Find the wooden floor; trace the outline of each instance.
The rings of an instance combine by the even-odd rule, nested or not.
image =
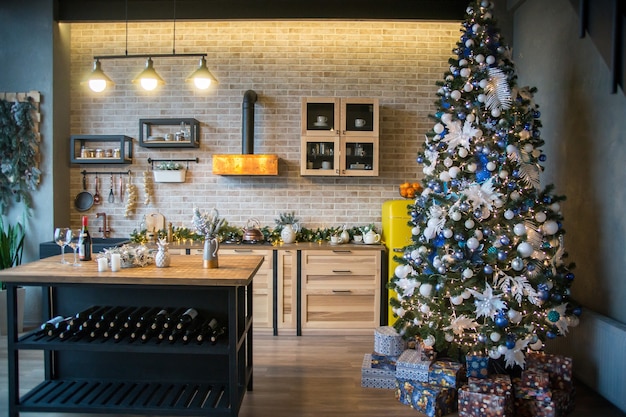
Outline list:
[[[417,417],[424,416],[397,401],[392,390],[364,388],[360,387],[360,367],[365,353],[370,353],[373,348],[373,336],[344,336],[338,337],[316,336],[284,336],[254,335],[254,390],[246,394],[239,417]],[[576,410],[569,416],[578,417],[625,417],[626,415],[584,386],[577,384]],[[40,382],[43,376],[42,365],[42,356],[40,352],[25,351],[20,354],[21,389],[25,391]],[[7,363],[6,336],[0,338],[0,417],[4,417],[7,409]],[[21,417],[85,417],[93,414],[57,413],[22,413]]]

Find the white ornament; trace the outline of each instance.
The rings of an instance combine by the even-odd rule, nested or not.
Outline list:
[[[472,237],[467,240],[466,245],[470,250],[474,250],[478,248],[480,243],[478,239],[474,237]]]
[[[420,306],[420,310],[423,314],[427,314],[431,311],[429,306],[425,304],[423,304]]]
[[[447,157],[446,157],[443,162],[444,166],[448,168],[450,168],[453,164],[453,160],[451,158]]]
[[[494,342],[498,342],[501,338],[501,336],[500,334],[496,332],[492,332],[490,335],[490,339]]]
[[[489,65],[491,65],[495,63],[496,61],[495,57],[491,55],[489,55],[486,59],[486,63]]]
[[[480,229],[476,229],[474,232],[474,235],[479,241],[483,239],[483,233]]]
[[[537,149],[534,149],[532,152],[532,156],[535,158],[540,158],[538,157],[542,154],[541,150]]]
[[[463,276],[465,279],[469,279],[470,278],[473,276],[473,270],[469,268],[466,268],[463,272]]]
[[[460,295],[458,296],[456,296],[450,297],[450,300],[453,305],[460,305],[462,304],[464,300],[462,296]]]
[[[479,88],[480,86],[483,90],[488,84],[488,80],[486,79],[482,79],[479,83]]]
[[[452,342],[454,339],[454,335],[450,333],[446,333],[444,337],[447,342]]]
[[[466,92],[470,92],[472,91],[474,87],[473,86],[471,83],[466,83],[463,88],[464,91]]]
[[[475,115],[471,113],[466,116],[466,120],[470,122],[474,122],[475,118]]]
[[[445,229],[443,232],[444,237],[448,239],[452,237],[453,235],[453,231],[450,229]]]
[[[420,258],[420,254],[418,250],[416,249],[414,249],[411,253],[410,255],[413,260],[416,260]]]
[[[457,100],[459,100],[461,98],[461,94],[460,91],[456,90],[453,90],[450,95],[452,99]]]
[[[435,340],[434,336],[430,335],[425,339],[423,341],[424,345],[430,347],[434,346],[435,342]]]
[[[545,234],[549,235],[553,235],[557,232],[559,228],[557,222],[556,222],[552,220],[548,220],[543,224],[542,228]]]
[[[499,345],[497,349],[500,354],[505,354],[508,350],[508,348],[504,345]]]
[[[498,173],[500,174],[498,174],[501,179],[505,179],[508,178],[509,173],[507,172],[509,171],[503,170]]]
[[[516,271],[521,271],[524,267],[524,263],[522,259],[518,257],[515,257],[511,262],[511,268]]]
[[[525,152],[530,153],[534,150],[534,148],[532,144],[525,144],[523,148]]]
[[[481,27],[480,26],[480,25],[476,23],[472,27],[472,31],[475,33],[479,31]]]
[[[466,228],[467,229],[472,229],[474,227],[475,223],[473,220],[469,219],[465,221],[464,225]]]
[[[491,110],[491,113],[492,117],[499,117],[501,115],[501,111],[499,109],[495,108]]]
[[[492,161],[491,161],[487,163],[487,167],[486,165],[488,171],[494,171],[496,169],[497,165]]]
[[[447,182],[451,180],[451,178],[450,174],[446,171],[442,171],[439,175],[439,179],[444,182]]]
[[[462,147],[458,149],[458,155],[462,158],[463,158],[467,157],[468,153],[468,150]]]
[[[470,291],[468,290],[470,289],[465,289],[463,293],[461,294],[464,300],[465,299],[469,299],[472,295]]]
[[[458,211],[453,211],[450,216],[453,219],[451,220],[457,221],[461,220],[462,216],[462,214]]]
[[[428,253],[428,248],[425,246],[420,246],[418,249],[418,250],[420,254],[424,254]]]
[[[530,348],[537,351],[541,350],[543,347],[543,343],[540,338],[539,340],[538,338],[537,342],[534,343],[529,345]]]
[[[530,256],[531,256],[534,251],[534,250],[531,244],[527,242],[521,242],[517,247],[517,251],[522,258],[526,258]]]
[[[543,212],[539,212],[535,214],[535,220],[540,223],[542,223],[546,221],[547,217],[547,215]]]
[[[461,67],[468,65],[468,61],[465,59],[461,59],[459,62],[459,66],[463,66]]]
[[[519,200],[521,197],[520,193],[517,191],[512,191],[510,195],[511,199],[515,201]]]
[[[430,297],[432,293],[433,286],[430,284],[425,283],[421,285],[419,289],[420,294],[425,297]]]
[[[467,165],[466,168],[468,172],[475,172],[477,168],[477,166],[476,164],[472,162]]]
[[[520,236],[522,236],[526,234],[526,228],[524,224],[522,223],[517,223],[516,225],[515,223],[513,230],[515,235]]]
[[[436,256],[433,260],[433,267],[438,268],[442,266],[442,262],[440,257]],[[425,284],[423,285],[428,285],[426,284]]]
[[[460,168],[456,167],[451,167],[448,172],[451,178],[456,178],[460,172]]]
[[[486,60],[485,59],[484,55],[480,54],[476,56],[475,59],[477,63],[482,63]]]
[[[462,77],[467,78],[471,75],[471,70],[468,68],[463,68],[462,70],[461,68],[460,74]]]
[[[484,103],[486,98],[487,97],[483,94],[479,94],[477,97],[477,99],[479,102]]]
[[[441,123],[437,123],[434,127],[433,129],[435,133],[439,134],[443,132],[444,131],[444,127]]]
[[[445,123],[445,124],[449,124],[452,120],[452,115],[448,113],[444,113],[441,117],[441,121]]]
[[[402,279],[402,278],[406,278],[407,274],[408,276],[408,270],[407,272],[403,265],[399,265],[395,268],[394,272],[395,276]]]
[[[501,357],[501,353],[498,350],[498,348],[492,348],[490,349],[489,350],[489,357],[495,360],[497,360]]]
[[[465,46],[468,48],[470,48],[474,45],[474,41],[471,39],[469,39],[465,42]]]
[[[557,202],[556,202],[551,205],[550,204],[550,208],[553,212],[558,213],[560,210],[560,204]]]
[[[507,315],[509,319],[512,323],[517,324],[521,321],[522,317],[522,315],[520,312],[513,309],[510,309],[507,313]]]
[[[417,226],[416,226],[412,228],[412,235],[416,236],[420,234],[420,228]]]

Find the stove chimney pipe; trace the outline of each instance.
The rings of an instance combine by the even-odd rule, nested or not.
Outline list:
[[[242,105],[242,154],[254,154],[254,105],[257,100],[257,95],[255,91],[251,90],[247,90],[244,94]]]

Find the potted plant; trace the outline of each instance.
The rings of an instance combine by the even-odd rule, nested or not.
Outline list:
[[[24,226],[19,222],[14,226],[11,225],[5,226],[4,219],[0,215],[0,270],[14,267],[21,264],[25,237]],[[7,334],[7,321],[5,316],[7,309],[7,297],[6,284],[0,281],[0,335]],[[25,288],[18,288],[18,332],[23,331],[23,315],[25,292]]]
[[[162,162],[157,165],[155,170],[153,171],[154,175],[154,182],[167,182],[178,183],[185,182],[186,172],[182,164],[175,162],[170,161],[168,162]]]
[[[280,233],[281,238],[283,242],[288,244],[296,241],[297,234],[300,230],[299,219],[295,218],[294,211],[289,213],[280,213],[278,219],[275,219],[276,226],[275,230]]]

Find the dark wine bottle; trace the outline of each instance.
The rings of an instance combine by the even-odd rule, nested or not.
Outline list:
[[[178,330],[182,329],[194,320],[198,315],[198,313],[196,309],[192,308],[188,308],[180,317],[176,326]]]
[[[100,319],[103,313],[104,314],[108,309],[112,308],[109,306],[103,306],[92,312],[88,315],[82,323],[82,326],[89,327],[93,328]]]
[[[38,334],[47,334],[50,330],[54,329],[56,324],[62,322],[65,318],[62,316],[56,316],[45,322],[41,324],[40,329],[35,333]]]
[[[120,326],[114,334],[113,337],[114,340],[119,341],[123,339],[128,335],[129,335],[131,331],[129,328],[130,327]]]
[[[168,316],[169,315],[167,310],[166,309],[162,309],[153,317],[152,322],[149,327],[153,330],[160,330],[163,324],[166,320]]]
[[[210,340],[211,336],[217,329],[219,324],[216,318],[213,318],[206,322],[203,326],[196,337],[196,342],[201,343],[206,340]]]
[[[160,341],[168,340],[169,336],[174,329],[170,328],[169,329],[164,327],[163,327],[157,336],[157,340]]]
[[[154,307],[149,309],[145,312],[140,315],[135,324],[135,328],[140,328],[145,327],[154,320],[156,314],[157,314],[162,310],[158,307]]]
[[[136,323],[138,322],[141,315],[149,309],[148,307],[139,307],[129,313],[126,320],[123,324],[123,327],[129,329],[136,327]]]
[[[109,328],[111,323],[115,318],[116,314],[117,314],[125,308],[122,306],[116,306],[110,308],[101,314],[100,319],[96,322],[95,327],[98,329],[104,328],[105,330]]]
[[[182,338],[183,343],[187,343],[194,339],[200,332],[204,326],[208,325],[209,319],[203,320],[205,321],[200,320],[199,315],[185,330],[184,334]]]
[[[62,332],[67,330],[69,323],[72,318],[73,317],[67,317],[62,320],[54,324],[53,327],[48,330],[47,333],[48,336],[56,336]]]
[[[221,336],[226,333],[226,327],[222,327],[224,326],[220,327],[215,331],[213,333],[210,338],[212,344],[216,344],[220,336]]]
[[[140,335],[140,338],[142,343],[146,343],[153,337],[157,335],[161,332],[162,328],[161,327],[157,327],[153,328],[154,327],[150,326],[148,327],[147,327],[144,333]]]
[[[133,307],[127,307],[117,312],[110,321],[109,324],[109,328],[115,328],[123,326],[124,322],[126,321],[128,316],[135,308]]]
[[[92,259],[92,242],[90,234],[88,230],[88,216],[82,216],[82,228],[80,233],[79,242],[79,259],[82,261],[88,261]]]
[[[173,343],[180,339],[184,336],[185,330],[186,329],[178,329],[174,328],[170,333],[167,338],[167,340],[171,343]]]
[[[92,306],[75,314],[70,323],[71,326],[77,327],[83,324],[83,323],[89,316],[89,315],[100,308],[99,306]]]
[[[166,319],[163,324],[163,328],[166,329],[170,328],[175,327],[177,322],[178,322],[180,316],[185,312],[185,308],[179,308],[175,310],[175,311],[168,315]]]

